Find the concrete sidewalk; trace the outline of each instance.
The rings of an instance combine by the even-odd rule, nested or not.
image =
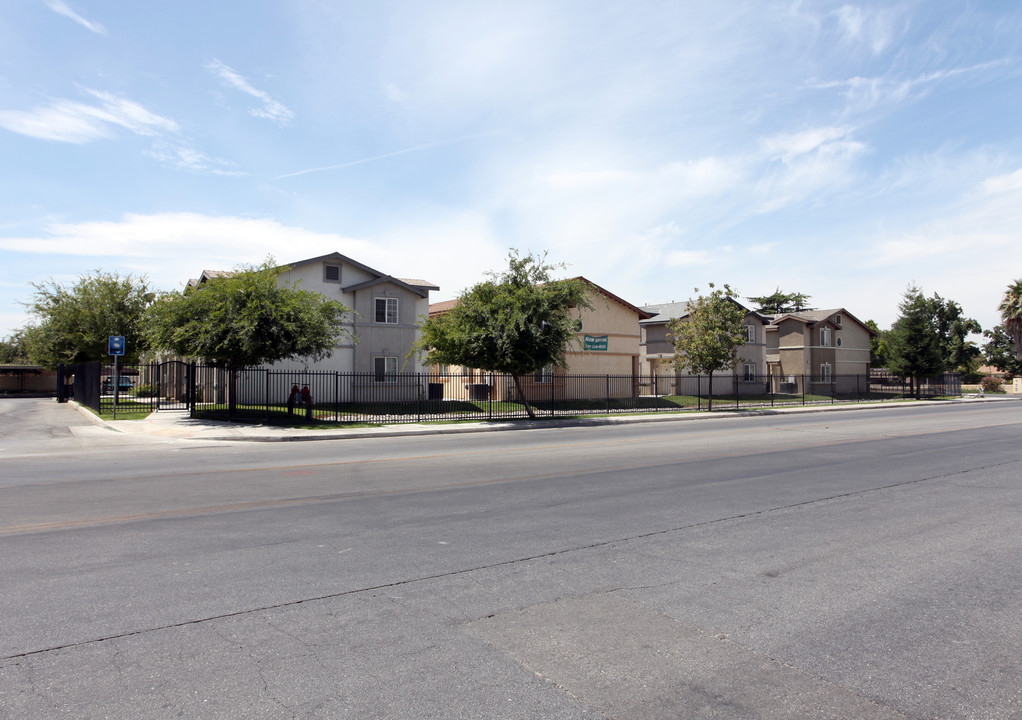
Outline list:
[[[383,425],[372,427],[307,429],[269,425],[234,423],[192,419],[185,411],[157,411],[142,420],[103,421],[88,410],[79,406],[79,410],[96,424],[126,435],[202,440],[263,442],[291,442],[379,437],[455,434],[562,427],[607,425],[624,423],[709,421],[729,418],[824,412],[880,410],[928,405],[998,402],[1020,399],[1009,396],[995,397],[968,396],[957,400],[921,401],[908,403],[899,401],[865,404],[845,404],[765,408],[734,411],[660,413],[656,414],[616,415],[580,418],[543,418],[535,420],[467,421],[459,423],[410,423]]]

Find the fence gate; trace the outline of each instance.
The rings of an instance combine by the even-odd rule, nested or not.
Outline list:
[[[193,367],[187,363],[179,361],[169,361],[151,365],[151,380],[156,401],[155,410],[190,410],[194,400],[194,394]]]

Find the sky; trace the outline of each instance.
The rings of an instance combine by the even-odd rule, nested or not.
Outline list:
[[[505,266],[508,249],[546,254],[562,276],[583,276],[636,305],[685,300],[711,283],[731,285],[742,297],[799,291],[818,308],[840,308],[889,328],[909,284],[956,301],[986,328],[998,323],[997,306],[1008,284],[1022,275],[1022,8],[1017,0],[749,1],[413,0],[249,0],[244,3],[132,3],[109,0],[21,0],[0,4],[0,338],[31,321],[24,305],[40,282],[70,283],[95,270],[145,276],[156,290],[177,290],[204,269],[224,270],[273,258],[278,264],[339,252],[389,275],[425,279],[441,286],[430,299],[446,300]]]

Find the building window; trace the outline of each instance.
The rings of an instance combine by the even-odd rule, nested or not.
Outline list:
[[[398,357],[374,357],[374,366],[375,382],[382,383],[396,383],[397,379]]]
[[[438,367],[438,375],[442,377],[448,377],[450,374],[450,369],[449,365],[445,364],[440,364]]]
[[[831,344],[831,329],[826,327],[820,329],[820,345],[824,347],[829,347]]]
[[[375,322],[379,323],[398,324],[398,298],[375,298]]]
[[[822,382],[830,382],[832,378],[831,371],[831,366],[828,362],[820,365],[820,377]]]
[[[324,282],[340,282],[341,274],[341,269],[340,265],[332,265],[328,264],[324,266]]]
[[[842,323],[842,317],[841,315],[837,315],[836,317],[835,315],[835,323],[840,326]]]
[[[836,337],[835,343],[836,342],[836,347],[841,347],[843,346],[843,342],[841,337]]]
[[[743,382],[756,382],[756,363],[745,363],[743,366]]]
[[[756,338],[755,325],[750,324],[745,325],[746,342],[751,343],[756,343]]]
[[[551,383],[553,375],[553,364],[547,365],[537,370],[534,375],[534,382],[539,383]]]

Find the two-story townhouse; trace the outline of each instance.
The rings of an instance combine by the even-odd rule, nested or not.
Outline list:
[[[673,302],[645,306],[641,308],[650,314],[649,318],[640,320],[640,345],[642,352],[641,368],[645,393],[663,395],[681,392],[678,388],[679,378],[689,375],[685,370],[679,372],[674,365],[675,348],[668,338],[668,324],[674,320],[687,318],[690,313],[689,302]],[[733,372],[722,374],[714,384],[714,392],[724,394],[733,393],[737,382],[739,391],[745,394],[765,391],[766,384],[767,360],[767,341],[766,328],[769,318],[731,300],[745,311],[743,322],[746,341],[739,351],[739,361]]]
[[[776,392],[813,392],[814,388],[826,392],[850,392],[863,389],[868,380],[870,359],[870,340],[876,333],[844,308],[802,311],[769,316],[770,323],[766,328],[767,350],[767,362]],[[802,387],[803,377],[807,385]]]
[[[346,322],[346,333],[339,338],[331,356],[318,361],[299,359],[281,361],[267,368],[279,385],[270,389],[271,397],[285,396],[291,384],[303,384],[302,374],[323,371],[358,374],[343,386],[348,399],[365,396],[359,390],[370,390],[375,386],[397,400],[400,393],[392,392],[400,374],[420,372],[424,369],[416,357],[408,355],[418,337],[420,319],[429,313],[429,292],[440,289],[435,284],[419,279],[399,278],[383,273],[340,253],[334,253],[297,261],[280,267],[278,282],[317,292],[341,302],[353,311]],[[204,270],[198,279],[189,281],[189,285],[200,285],[223,272]],[[256,388],[246,391],[247,400],[262,402],[254,396],[266,391]],[[421,389],[411,383],[403,394],[418,394]]]

